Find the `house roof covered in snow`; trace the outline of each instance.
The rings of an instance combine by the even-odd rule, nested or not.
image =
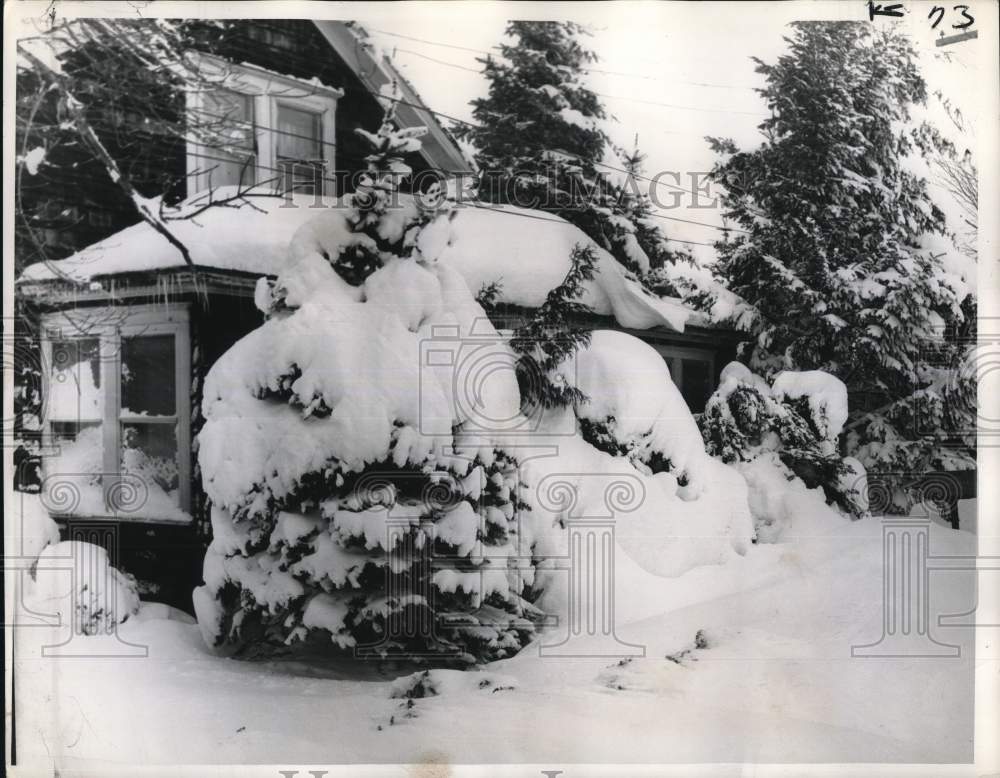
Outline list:
[[[614,317],[622,327],[645,329],[661,326],[681,332],[692,312],[678,300],[650,295],[628,271],[576,227],[553,215],[516,208],[472,204],[440,218],[425,229],[435,231],[433,259],[448,262],[463,275],[472,293],[495,281],[499,286],[498,302],[536,309],[567,274],[574,245],[590,245],[597,256],[594,279],[587,283],[582,300],[595,314]],[[284,265],[293,236],[304,225],[339,205],[339,201],[326,199],[320,208],[312,196],[265,196],[261,194],[239,207],[211,207],[194,218],[168,222],[173,235],[187,248],[195,268],[254,275],[276,276]],[[180,252],[144,221],[125,229],[62,260],[34,264],[26,268],[18,280],[20,291],[30,294],[60,282],[81,287],[114,276],[188,269]],[[218,189],[214,196],[222,199],[227,192]],[[422,241],[424,255],[428,254],[427,242]]]

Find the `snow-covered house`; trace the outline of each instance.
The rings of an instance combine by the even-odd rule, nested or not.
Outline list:
[[[203,378],[213,363],[237,340],[260,324],[263,316],[254,303],[257,280],[280,272],[292,237],[326,209],[337,207],[342,181],[298,175],[311,165],[343,175],[363,169],[361,156],[342,152],[355,128],[377,125],[379,88],[395,80],[403,91],[396,117],[399,125],[429,127],[420,151],[407,161],[413,169],[453,172],[469,169],[459,147],[388,61],[378,59],[364,47],[357,31],[339,22],[247,24],[246,36],[261,43],[264,55],[224,65],[239,76],[219,97],[203,93],[188,99],[189,111],[210,111],[214,100],[249,120],[253,138],[244,157],[220,158],[207,174],[197,142],[188,141],[185,155],[187,197],[179,207],[193,211],[236,192],[279,175],[279,196],[256,196],[205,209],[192,218],[169,222],[171,233],[187,250],[190,260],[146,222],[130,225],[61,259],[28,266],[17,281],[17,293],[39,312],[44,397],[42,426],[43,502],[70,535],[79,528],[106,526],[114,564],[134,574],[161,599],[189,609],[210,529],[195,456]],[[589,239],[567,222],[514,209],[468,205],[434,233],[440,255],[460,270],[472,291],[497,281],[497,327],[514,328],[567,274],[571,247]],[[640,336],[660,352],[692,410],[701,410],[734,346],[727,333],[703,327],[680,302],[651,296],[608,254],[596,246],[598,269],[583,298],[594,314],[580,325],[624,330]],[[325,46],[326,57],[311,79],[281,64],[280,51],[301,41],[304,35],[311,46]]]

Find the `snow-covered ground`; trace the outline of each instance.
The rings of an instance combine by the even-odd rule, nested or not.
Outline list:
[[[352,661],[240,661],[212,656],[195,626],[151,603],[119,627],[119,635],[75,638],[91,657],[41,657],[41,646],[65,641],[69,627],[17,629],[15,651],[18,757],[22,764],[53,763],[65,770],[128,763],[391,763],[436,760],[454,763],[521,762],[961,762],[972,760],[973,650],[971,629],[938,626],[937,614],[965,612],[975,603],[972,573],[930,573],[931,629],[937,641],[961,646],[959,658],[852,658],[851,646],[876,642],[882,633],[882,521],[877,519],[819,525],[807,522],[785,534],[781,543],[753,546],[745,556],[732,555],[725,564],[698,567],[677,578],[659,578],[642,570],[621,544],[616,552],[617,635],[622,642],[645,645],[645,657],[624,659],[608,656],[570,659],[540,656],[536,642],[513,658],[468,671],[435,669],[426,681],[438,694],[410,700],[393,696],[393,680],[414,670]],[[930,525],[931,555],[975,554],[974,535]],[[148,657],[122,658],[120,640],[148,647]]]
[[[485,222],[508,216],[472,210],[434,217],[414,236],[417,209],[364,213],[358,205],[351,218],[334,209],[296,228],[285,252],[276,238],[256,260],[285,260],[274,283],[259,283],[257,299],[270,318],[217,361],[205,383],[199,452],[203,484],[213,505],[214,538],[195,600],[202,626],[154,604],[135,609],[127,576],[72,587],[66,564],[91,577],[108,572],[106,556],[85,556],[84,544],[55,544],[50,521],[22,502],[24,556],[41,555],[37,582],[22,581],[35,613],[74,613],[96,627],[128,616],[115,635],[73,636],[71,625],[23,627],[15,632],[18,761],[97,771],[113,764],[337,763],[448,763],[957,762],[972,760],[974,658],[971,629],[938,625],[937,615],[966,613],[976,605],[972,572],[930,574],[930,625],[938,640],[961,648],[958,657],[853,657],[851,648],[879,642],[884,619],[883,525],[879,519],[848,520],[771,457],[760,456],[738,470],[708,456],[696,424],[659,353],[628,334],[600,331],[551,377],[580,390],[586,399],[542,414],[538,427],[509,438],[495,420],[524,420],[513,370],[491,370],[486,385],[468,382],[474,366],[463,350],[487,341],[493,356],[513,356],[473,294],[500,267],[515,301],[558,283],[581,233],[563,223],[540,250],[542,234],[526,230],[498,244],[506,258],[489,255],[468,234],[501,234]],[[288,628],[301,604],[303,628],[325,629],[344,647],[356,645],[322,578],[355,596],[344,554],[330,554],[331,539],[364,535],[366,550],[376,549],[390,507],[418,516],[403,499],[361,510],[343,493],[324,515],[298,490],[305,478],[340,461],[351,473],[388,460],[458,477],[477,495],[469,464],[473,454],[489,467],[506,447],[520,456],[528,511],[520,514],[501,545],[481,543],[483,564],[460,578],[440,569],[432,580],[437,590],[508,595],[515,605],[517,568],[504,564],[515,552],[511,536],[528,548],[537,607],[560,620],[512,657],[469,670],[418,668],[383,662],[297,656],[296,660],[240,661],[212,653],[228,607],[224,586],[235,584]],[[574,522],[601,518],[614,509],[614,636],[575,637],[558,649],[577,596],[563,565]],[[629,326],[672,325],[673,303],[649,300],[608,256],[598,261],[586,300]],[[836,436],[845,416],[843,386],[819,374],[785,374],[774,393],[805,398],[823,436]],[[339,262],[359,245],[375,245],[373,234],[407,252],[383,256],[359,287],[347,282]],[[470,509],[433,521],[442,538],[472,557],[479,523]],[[240,511],[265,512],[270,498],[287,507],[267,544],[250,549]],[[974,556],[975,536],[925,521],[932,555]],[[322,570],[293,570],[281,554],[318,526],[310,553]],[[426,340],[454,358],[426,364],[419,358]],[[102,610],[97,591],[121,591],[114,617]],[[542,280],[525,242],[530,238],[539,257],[557,270]],[[557,450],[552,456],[521,454],[523,443]],[[596,545],[576,557],[601,570]],[[203,264],[228,266],[205,246]],[[271,396],[291,375],[290,398]],[[633,489],[632,501],[610,487],[620,482]],[[438,324],[453,328],[451,340],[435,336]],[[54,658],[46,644],[76,655]],[[517,283],[532,274],[540,287]]]

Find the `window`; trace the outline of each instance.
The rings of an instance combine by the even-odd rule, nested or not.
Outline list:
[[[276,157],[284,191],[309,194],[322,193],[322,182],[325,173],[322,149],[322,116],[318,114],[279,103],[277,109],[277,124]]]
[[[678,387],[690,410],[694,413],[703,413],[705,405],[715,388],[714,355],[712,351],[682,347],[676,347],[664,344],[653,344],[666,361],[674,384]]]
[[[252,97],[224,88],[217,88],[204,93],[199,111],[192,114],[192,121],[197,135],[202,139],[205,153],[203,163],[209,188],[238,185],[248,187],[256,184],[255,143],[253,101]]]
[[[188,313],[184,306],[133,306],[126,308],[81,309],[43,318],[43,413],[47,455],[43,463],[43,502],[56,515],[181,522],[190,521],[190,362]]]
[[[248,37],[252,39],[277,48],[290,49],[294,48],[294,40],[292,36],[283,31],[268,27],[257,25],[250,25],[247,30]]]
[[[196,54],[200,70],[212,86],[187,92],[187,108],[192,130],[188,144],[188,196],[223,186],[259,187],[286,192],[332,194],[331,184],[334,168],[334,123],[337,100],[344,94],[341,90],[276,74],[250,65],[235,65],[208,55]]]

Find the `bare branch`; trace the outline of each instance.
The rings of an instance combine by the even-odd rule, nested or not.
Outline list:
[[[173,235],[156,213],[152,209],[149,200],[138,193],[127,176],[123,176],[117,162],[107,150],[88,121],[82,105],[68,88],[64,74],[55,71],[27,48],[22,47],[21,52],[36,68],[41,73],[45,73],[52,87],[59,91],[64,107],[69,114],[83,144],[93,155],[103,163],[110,177],[132,201],[141,218],[167,239],[169,243],[179,250],[186,264],[190,266],[194,264],[187,247]]]

